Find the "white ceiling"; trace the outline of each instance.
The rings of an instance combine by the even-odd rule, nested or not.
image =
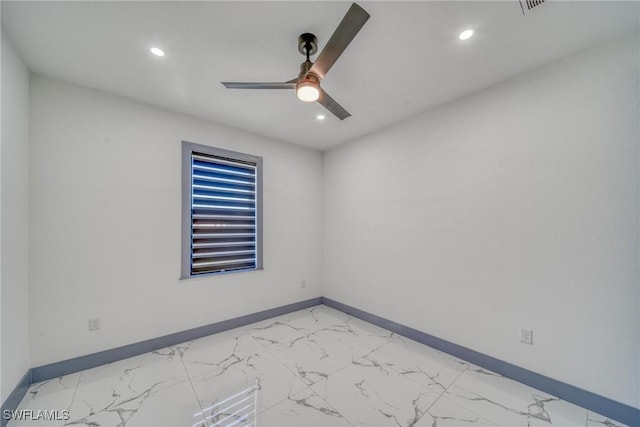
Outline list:
[[[523,16],[518,0],[507,1],[437,2],[361,1],[360,5],[372,16],[323,81],[323,88],[353,115],[342,122],[330,115],[322,123],[314,118],[325,110],[317,103],[306,104],[297,100],[293,91],[254,91],[225,89],[219,81],[285,81],[295,77],[304,58],[297,52],[297,36],[305,31],[316,34],[322,47],[344,15],[351,2],[268,2],[156,2],[140,1],[118,2],[22,2],[2,1],[2,26],[31,70],[297,144],[323,150],[374,131],[510,77],[624,33],[638,32],[640,3],[603,1],[549,1]],[[469,27],[477,34],[465,43],[457,39],[458,34]],[[151,46],[160,46],[168,53],[162,59],[148,54]]]

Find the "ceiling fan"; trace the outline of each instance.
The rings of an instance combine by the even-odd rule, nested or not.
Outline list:
[[[342,121],[351,115],[320,87],[320,83],[327,73],[364,25],[370,16],[365,10],[355,3],[353,3],[318,57],[315,62],[311,62],[309,58],[317,52],[317,37],[310,33],[304,33],[298,37],[298,51],[307,58],[301,65],[298,77],[285,82],[221,82],[226,88],[235,89],[295,89],[297,97],[302,101],[307,102],[317,101]]]

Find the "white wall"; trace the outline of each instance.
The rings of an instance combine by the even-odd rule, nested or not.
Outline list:
[[[1,113],[0,166],[1,200],[0,254],[1,314],[1,372],[0,403],[4,401],[30,367],[29,336],[28,265],[28,230],[29,130],[29,71],[16,53],[8,38],[2,33],[1,51],[2,55],[1,77],[2,103]]]
[[[549,376],[639,407],[640,313],[638,213],[638,37],[586,52],[504,83],[326,153],[323,166],[319,153],[35,74],[31,81],[30,224],[31,364],[25,358],[12,379],[5,371],[5,329],[2,336],[3,400],[27,368],[98,351],[321,295],[349,304]],[[265,271],[180,281],[180,143],[182,139],[265,157]],[[14,181],[6,194],[7,173],[23,159],[5,169],[5,114],[18,114],[26,100],[9,95],[4,82],[6,50],[3,37],[3,104],[11,102],[12,110],[2,109],[2,328],[10,317],[11,333],[17,338],[30,319],[17,323],[6,308],[4,247],[8,196],[19,193]],[[519,327],[534,329],[535,346],[519,344]],[[12,128],[26,140],[26,114],[20,113]],[[324,281],[320,282],[323,194],[324,198]],[[102,330],[90,333],[87,328],[88,317],[102,317]],[[23,64],[19,85],[11,90],[25,93]],[[13,297],[9,310],[25,314]],[[298,287],[301,279],[308,281],[306,290]]]
[[[534,371],[634,406],[640,406],[640,330],[638,149],[639,137],[638,34],[515,78],[324,154],[325,203],[324,295],[328,297]],[[519,343],[519,328],[534,330],[534,346]]]
[[[321,153],[168,111],[106,93],[37,75],[31,75],[31,141],[30,226],[31,337],[32,365],[36,366],[127,344],[319,296],[322,234],[322,158]],[[181,213],[181,140],[243,152],[264,157],[264,270],[180,281]],[[101,317],[101,331],[88,332],[89,317]],[[304,279],[307,286],[302,290],[299,282]]]

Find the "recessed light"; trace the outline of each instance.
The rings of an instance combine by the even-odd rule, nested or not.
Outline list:
[[[320,114],[316,116],[316,119],[319,120],[323,120],[325,119],[325,115],[321,114]]]
[[[165,55],[165,53],[162,49],[155,47],[151,47],[150,50],[151,53],[157,56],[161,57]]]
[[[459,38],[461,40],[466,40],[473,36],[474,32],[473,30],[469,29],[466,30],[460,33]]]

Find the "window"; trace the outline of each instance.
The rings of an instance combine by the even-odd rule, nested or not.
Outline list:
[[[187,278],[210,274],[262,269],[261,217],[261,188],[262,158],[183,141],[183,183],[182,278]]]

